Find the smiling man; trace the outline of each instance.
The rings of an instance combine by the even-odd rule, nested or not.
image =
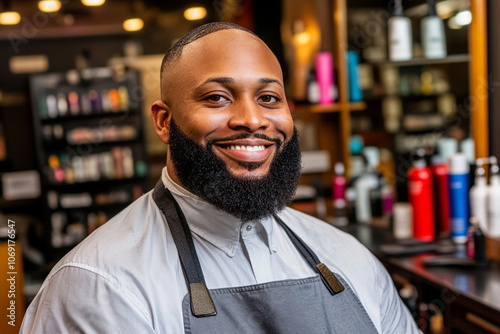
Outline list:
[[[309,333],[418,333],[416,326],[399,298],[388,274],[378,261],[352,237],[319,220],[286,207],[294,194],[300,174],[300,153],[297,136],[287,104],[280,65],[268,47],[253,33],[234,24],[219,22],[201,26],[181,38],[165,55],[161,75],[161,99],[152,105],[152,118],[157,135],[168,146],[167,163],[154,190],[146,194],[93,233],[55,266],[27,311],[21,333],[252,333]]]

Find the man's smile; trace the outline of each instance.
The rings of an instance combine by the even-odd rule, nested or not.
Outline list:
[[[213,148],[222,158],[234,160],[238,162],[263,162],[265,161],[274,155],[276,148],[276,143],[274,142],[262,139],[239,139],[241,140],[219,141],[213,144]]]

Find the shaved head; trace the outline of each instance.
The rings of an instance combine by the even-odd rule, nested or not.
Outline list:
[[[194,29],[189,32],[182,37],[173,45],[169,48],[164,57],[162,62],[160,75],[162,79],[164,73],[170,64],[174,62],[180,58],[183,50],[185,46],[205,36],[210,34],[221,30],[234,29],[241,30],[249,33],[260,39],[260,38],[251,31],[245,28],[233,23],[221,21],[222,22],[213,22],[205,24]]]
[[[293,134],[293,120],[287,103],[282,71],[279,61],[267,45],[253,33],[237,25],[224,22],[217,22],[202,26],[185,35],[168,50],[162,63],[161,100],[155,102],[152,107],[152,117],[156,131],[164,143],[171,145],[171,139],[177,136],[171,136],[172,125],[175,120],[178,130],[206,150],[210,150],[223,161],[230,173],[240,179],[262,179],[269,175],[272,163],[292,138]],[[167,169],[170,177],[177,177],[170,147],[167,153]],[[244,152],[232,150],[241,145],[248,149]],[[180,184],[185,184],[178,179],[173,179]]]

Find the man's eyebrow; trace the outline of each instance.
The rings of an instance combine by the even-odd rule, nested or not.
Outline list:
[[[215,78],[210,78],[204,81],[200,86],[200,87],[206,84],[211,83],[212,83],[229,84],[235,83],[235,81],[233,78],[229,77],[213,77]]]
[[[210,78],[204,81],[199,87],[209,83],[230,84],[234,84],[235,82],[234,78],[228,77],[213,77],[215,78]],[[279,80],[264,77],[259,79],[258,82],[262,84],[266,84],[275,83],[282,87],[283,89],[283,86]]]
[[[275,83],[277,84],[283,88],[283,86],[280,81],[276,80],[277,79],[265,78],[261,78],[260,77],[259,82],[263,84]]]

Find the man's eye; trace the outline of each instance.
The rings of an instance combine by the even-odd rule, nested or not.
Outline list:
[[[221,102],[227,100],[226,98],[220,95],[211,95],[206,98],[206,100],[214,102]]]
[[[266,103],[272,103],[277,102],[280,100],[276,97],[271,95],[264,95],[260,97],[259,100]]]

